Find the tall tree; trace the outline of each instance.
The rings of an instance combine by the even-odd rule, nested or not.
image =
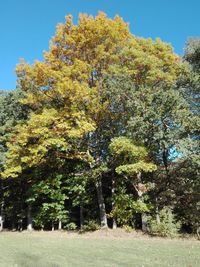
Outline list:
[[[14,91],[2,91],[0,97],[0,170],[3,171],[5,163],[6,155],[8,149],[7,144],[11,135],[12,129],[16,126],[19,121],[23,122],[27,119],[29,111],[27,107],[21,104],[20,102],[23,97],[23,92],[18,89]],[[4,219],[7,215],[6,213],[14,206],[14,202],[18,203],[18,198],[17,194],[12,195],[13,188],[15,188],[17,192],[19,188],[16,188],[16,185],[13,187],[9,181],[0,180],[0,216]],[[12,198],[12,203],[9,202]]]
[[[24,95],[23,104],[31,108],[31,112],[27,121],[19,124],[15,127],[9,140],[7,157],[5,169],[1,176],[7,178],[30,177],[27,181],[31,180],[30,187],[41,182],[34,174],[34,170],[46,168],[59,174],[63,172],[68,173],[68,180],[73,179],[82,185],[81,190],[85,191],[89,183],[93,182],[96,187],[101,227],[107,227],[107,216],[110,190],[113,179],[113,172],[109,177],[109,145],[113,137],[126,136],[148,148],[153,162],[161,165],[158,169],[169,177],[169,166],[171,150],[177,150],[178,130],[182,120],[180,111],[184,110],[183,118],[191,114],[186,111],[184,102],[175,88],[176,81],[186,69],[178,56],[174,54],[172,48],[158,39],[154,41],[150,39],[137,38],[131,34],[127,25],[118,15],[113,19],[107,18],[105,14],[101,12],[95,17],[80,14],[78,25],[74,25],[71,16],[67,16],[65,23],[57,26],[56,34],[51,41],[49,51],[44,53],[44,62],[36,61],[32,66],[22,61],[17,67],[18,83]],[[83,203],[78,198],[73,202],[82,207]],[[71,192],[75,192],[76,188],[72,182]],[[80,174],[79,166],[83,166],[84,171]],[[82,183],[77,177],[79,173],[83,179]],[[51,175],[47,175],[44,179],[48,180]],[[83,180],[88,176],[86,184]]]
[[[188,75],[180,80],[180,86],[183,95],[189,106],[192,116],[189,116],[185,124],[187,134],[187,138],[184,139],[181,144],[182,152],[182,158],[179,160],[181,168],[179,166],[179,172],[176,171],[176,175],[177,175],[181,185],[177,191],[178,208],[177,209],[178,215],[182,220],[185,225],[190,227],[199,234],[199,223],[200,207],[199,209],[200,201],[199,189],[200,187],[200,143],[200,116],[199,118],[200,110],[200,65],[199,61],[200,57],[200,38],[194,38],[188,40],[185,50],[184,60],[188,63],[190,68]]]

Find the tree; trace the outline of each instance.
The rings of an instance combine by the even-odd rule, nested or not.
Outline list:
[[[179,161],[179,172],[176,171],[177,178],[179,179],[180,186],[178,190],[178,187],[176,192],[177,200],[177,212],[183,223],[187,228],[189,227],[199,235],[199,219],[200,211],[199,207],[200,201],[199,191],[200,183],[200,177],[199,173],[200,169],[200,131],[199,133],[200,125],[199,113],[200,111],[199,99],[200,79],[200,66],[199,62],[200,54],[200,38],[194,39],[189,39],[186,45],[184,58],[185,62],[189,64],[189,72],[187,76],[182,78],[179,82],[179,85],[182,91],[184,98],[187,102],[189,104],[189,108],[192,114],[185,123],[187,138],[184,139],[181,144],[182,153],[182,157]]]
[[[60,209],[70,213],[75,210],[76,217],[75,221],[82,225],[84,209],[86,216],[93,203],[93,215],[97,212],[93,197],[93,190],[95,186],[101,227],[108,227],[107,215],[117,203],[111,195],[117,196],[119,200],[129,206],[133,210],[144,211],[146,202],[152,203],[160,196],[159,206],[166,205],[166,196],[173,187],[174,182],[171,175],[175,170],[174,160],[181,154],[186,146],[189,125],[187,117],[193,114],[178,85],[184,75],[188,72],[187,67],[173,51],[172,47],[158,39],[154,40],[135,37],[130,32],[127,24],[118,16],[113,19],[107,18],[105,14],[101,12],[95,17],[80,14],[78,25],[74,25],[71,16],[67,16],[65,23],[57,26],[56,34],[51,41],[49,51],[44,53],[44,62],[37,61],[31,66],[23,61],[17,66],[18,84],[24,95],[21,103],[30,109],[28,119],[17,123],[9,136],[8,151],[6,155],[6,161],[1,177],[9,179],[14,183],[23,183],[25,195],[23,206],[27,212],[29,199],[33,199],[31,206],[33,211],[38,200],[42,208],[39,212],[36,208],[34,216],[40,221],[49,213],[48,221],[57,220]],[[139,151],[142,155],[135,158],[129,154],[130,158],[126,160],[122,154],[118,166],[114,154],[112,163],[109,150],[111,140],[118,140],[124,150],[128,146],[135,151]],[[138,202],[139,184],[145,187],[140,180],[144,180],[144,184],[154,182],[155,187],[145,195],[150,199]],[[44,180],[49,184],[48,191],[49,195],[44,198],[39,196],[37,201],[31,188],[42,188]],[[62,192],[58,189],[53,188],[49,178],[56,183],[58,175],[62,175],[60,187],[67,185],[67,189]],[[132,200],[128,184],[131,177],[135,177],[135,194]],[[57,197],[63,194],[66,200],[60,204]],[[151,173],[153,166],[150,161],[157,165],[157,171]],[[123,135],[125,139],[113,139]],[[120,181],[117,189],[115,180]],[[130,179],[117,179],[126,176]],[[69,201],[68,194],[72,197]],[[13,191],[12,186],[8,189]]]
[[[62,228],[62,223],[67,221],[68,217],[68,213],[65,207],[65,200],[69,197],[65,194],[66,189],[63,185],[63,176],[56,174],[51,174],[47,179],[39,181],[32,186],[30,197],[26,200],[30,204],[34,204],[36,208],[36,203],[43,202],[39,209],[34,218],[34,222],[37,227],[41,227],[43,229],[46,225],[51,224],[52,229],[53,231],[56,223],[60,231]],[[42,202],[41,200],[42,197]]]
[[[5,166],[5,161],[7,150],[8,150],[7,143],[11,135],[12,129],[16,126],[19,121],[24,121],[27,119],[29,111],[27,107],[21,104],[20,101],[23,97],[23,92],[18,89],[14,91],[2,91],[0,97],[0,170],[3,171]],[[10,190],[12,187],[10,183],[6,181],[0,180],[0,215],[4,220],[7,215],[7,211],[9,211],[13,205],[15,200],[17,203],[17,200],[13,195]],[[13,199],[11,204],[9,198]],[[16,192],[18,190],[15,185]]]
[[[4,164],[5,156],[7,149],[6,143],[9,139],[10,134],[11,136],[12,129],[16,126],[19,121],[24,121],[27,119],[28,115],[28,110],[26,106],[21,104],[20,101],[23,97],[23,92],[18,89],[15,91],[5,91],[1,93],[0,100],[0,137],[1,135],[0,144],[0,161],[1,169]]]
[[[144,193],[148,190],[148,186],[145,185],[142,176],[143,173],[149,173],[154,171],[157,169],[156,165],[148,161],[148,154],[146,149],[142,146],[136,145],[129,139],[125,137],[119,137],[113,139],[109,147],[112,155],[113,156],[112,160],[115,170],[116,174],[120,175],[126,179],[129,185],[133,187],[136,194],[136,201],[132,201],[129,205],[129,209],[125,208],[122,204],[123,200],[124,200],[123,191],[126,190],[125,198],[129,198],[124,202],[125,206],[131,201],[130,197],[127,193],[127,189],[120,188],[117,192],[121,191],[120,197],[116,197],[117,203],[115,202],[113,206],[112,214],[118,221],[127,219],[126,223],[131,219],[130,216],[132,214],[131,207],[136,213],[138,212],[142,213],[148,211],[147,205],[144,203],[142,198]],[[146,223],[142,220],[143,231],[145,227],[144,224]],[[128,217],[124,215],[128,212]],[[117,194],[115,189],[115,194]],[[115,185],[116,188],[116,182]]]

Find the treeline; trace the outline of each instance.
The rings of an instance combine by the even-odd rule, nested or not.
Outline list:
[[[95,17],[80,14],[78,26],[73,24],[71,16],[67,16],[65,23],[57,26],[55,37],[51,39],[49,51],[44,53],[44,62],[36,61],[32,66],[22,61],[16,68],[18,78],[16,91],[0,93],[0,165],[1,171],[0,192],[2,227],[10,229],[79,229],[86,230],[110,227],[139,228],[154,234],[171,235],[177,232],[198,232],[200,213],[200,121],[199,117],[200,75],[200,38],[192,39],[187,43],[184,57],[181,58],[174,53],[172,47],[159,39],[155,40],[139,38],[130,33],[128,26],[118,15],[113,20],[106,17],[105,13],[100,13]]]

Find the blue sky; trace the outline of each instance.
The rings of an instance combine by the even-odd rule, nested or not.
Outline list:
[[[172,44],[176,53],[183,54],[183,48],[188,37],[200,36],[200,0],[71,0],[0,0],[0,89],[15,89],[16,85],[15,67],[20,58],[24,58],[26,62],[32,63],[36,59],[42,60],[42,51],[47,50],[49,45],[49,41],[55,32],[55,27],[58,22],[64,22],[64,18],[66,14],[72,14],[74,18],[74,22],[77,23],[78,13],[86,13],[96,15],[99,10],[104,11],[109,17],[113,17],[117,14],[123,17],[125,21],[130,23],[130,27],[131,31],[134,35],[154,38],[159,37],[163,40]]]

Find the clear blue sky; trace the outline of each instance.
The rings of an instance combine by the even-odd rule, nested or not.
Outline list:
[[[131,32],[137,36],[150,37],[154,38],[159,37],[164,41],[171,43],[178,54],[183,54],[183,48],[188,37],[200,36],[200,0],[0,0],[0,81],[0,89],[15,89],[16,85],[15,66],[22,56],[26,62],[32,63],[36,59],[42,60],[42,51],[48,49],[49,41],[54,34],[57,22],[64,22],[64,18],[66,14],[72,14],[76,24],[78,15],[81,12],[96,15],[99,10],[104,11],[109,17],[113,17],[117,14],[123,17],[125,21],[130,23]]]

